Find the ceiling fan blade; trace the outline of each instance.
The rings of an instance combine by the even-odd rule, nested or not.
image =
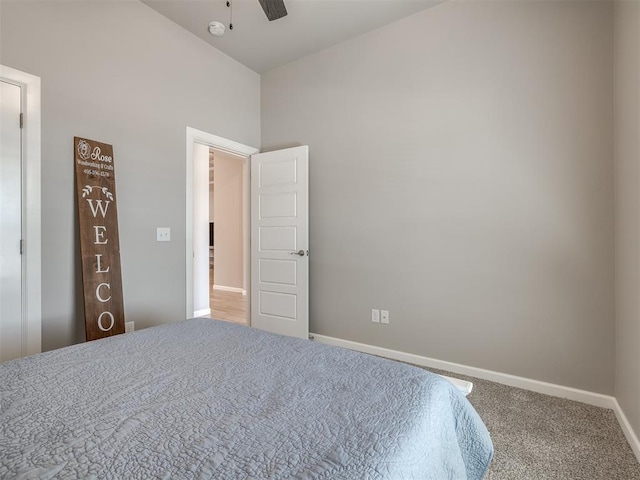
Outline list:
[[[262,7],[269,21],[272,21],[283,17],[287,15],[287,11],[283,0],[259,0],[260,4]]]

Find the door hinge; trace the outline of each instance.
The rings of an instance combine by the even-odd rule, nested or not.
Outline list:
[[[20,128],[23,129],[24,125],[24,114],[22,113],[20,113]]]
[[[20,241],[20,254],[22,255],[24,252],[24,241],[22,238]]]

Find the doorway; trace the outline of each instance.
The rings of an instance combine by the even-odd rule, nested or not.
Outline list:
[[[186,239],[186,296],[187,318],[199,316],[209,316],[216,318],[219,310],[230,310],[238,302],[235,298],[229,303],[230,293],[242,298],[246,306],[243,313],[244,324],[250,324],[250,306],[248,300],[250,293],[250,247],[249,238],[250,232],[249,203],[249,156],[259,151],[257,149],[198,130],[187,127],[187,158]],[[235,217],[242,227],[241,241],[242,247],[238,249],[238,239],[233,240],[236,258],[241,250],[241,280],[230,280],[220,267],[224,267],[228,256],[225,252],[224,243],[230,241],[224,239],[225,233],[220,234],[224,225],[224,218],[215,218],[223,203],[217,207],[213,205],[214,214],[212,223],[209,216],[210,204],[210,175],[213,174],[214,195],[216,195],[216,180],[232,162],[243,165],[240,182],[243,186],[241,218]],[[210,151],[213,150],[213,170],[211,170]],[[213,225],[213,238],[210,242],[211,222]],[[216,158],[221,162],[217,170],[215,166]],[[233,312],[236,319],[238,312]]]
[[[245,224],[248,216],[246,174],[249,158],[225,152],[214,148],[208,149],[209,180],[209,302],[211,318],[248,325],[247,278],[248,272],[246,267],[248,251],[244,248],[248,234]]]
[[[194,162],[194,150],[208,147],[245,159],[247,166],[243,172],[246,195],[245,199],[243,244],[246,294],[250,299],[246,313],[249,326],[282,334],[307,338],[309,322],[308,293],[309,288],[308,203],[308,170],[309,150],[307,145],[259,154],[257,149],[191,128],[187,126],[186,152],[186,317],[211,315],[211,304],[200,293],[201,285],[208,286],[209,256],[208,235],[195,234],[197,230],[208,223],[206,216],[203,221],[196,221],[196,212],[209,201],[207,185],[202,189],[200,182],[209,183],[208,156],[204,156],[205,161]],[[196,175],[195,168],[204,168],[204,173]],[[217,244],[214,248],[214,266],[217,255]],[[198,201],[203,196],[205,201]]]
[[[2,276],[0,280],[0,362],[41,352],[41,290],[40,221],[41,217],[40,186],[40,78],[0,65],[0,236],[0,262],[2,266]]]
[[[20,86],[0,80],[0,117],[1,133],[0,152],[0,205],[1,217],[0,240],[0,263],[2,267],[2,275],[0,279],[0,343],[1,361],[22,357],[21,333],[22,303],[22,261],[21,257],[22,221],[22,191],[21,170],[22,166],[21,129],[18,119],[21,113],[21,90]]]

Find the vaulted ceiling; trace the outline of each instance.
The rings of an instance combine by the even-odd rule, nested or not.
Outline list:
[[[269,22],[257,0],[231,0],[231,8],[226,7],[226,0],[141,0],[146,4],[163,15],[256,72],[261,73],[303,57],[443,2],[445,0],[285,0],[288,16]],[[214,37],[207,31],[210,21],[219,21],[227,27],[223,37]],[[229,29],[232,14],[233,30]]]

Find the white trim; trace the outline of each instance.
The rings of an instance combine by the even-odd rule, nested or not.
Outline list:
[[[526,378],[435,359],[384,348],[316,334],[311,334],[314,340],[330,345],[342,347],[426,367],[444,370],[454,373],[471,376],[552,396],[564,398],[604,408],[613,409],[616,401],[614,397]]]
[[[41,81],[38,77],[0,64],[0,78],[20,86],[22,90],[22,110],[24,114],[23,143],[23,223],[24,227],[23,284],[23,355],[29,355],[41,352],[41,318],[42,314],[41,301]]]
[[[231,287],[219,285],[213,285],[213,289],[223,291],[233,292],[237,293],[241,293],[246,296],[246,290],[242,288],[236,287]]]
[[[613,409],[616,416],[624,434],[632,449],[638,461],[640,462],[640,441],[629,422],[618,402],[617,399],[614,399],[614,405]]]
[[[384,348],[316,334],[310,334],[311,338],[321,343],[350,349],[426,367],[444,370],[463,375],[467,375],[552,396],[573,400],[603,408],[612,409],[631,448],[640,463],[640,441],[615,397],[577,389],[502,373],[416,355]],[[445,377],[454,383],[462,391],[461,380]]]
[[[193,317],[196,318],[198,317],[209,316],[211,315],[211,310],[212,309],[209,308],[205,309],[194,311]]]
[[[251,237],[251,219],[250,210],[251,200],[250,196],[251,186],[250,178],[251,162],[250,158],[243,162],[243,197],[244,201],[243,208],[243,224],[244,228],[243,237],[243,295],[247,296],[247,291],[250,287],[251,263],[250,243]],[[250,326],[250,305],[247,305],[248,311],[248,316],[247,320]]]
[[[256,153],[258,153],[259,149],[230,140],[196,129],[186,126],[186,133],[186,240],[185,246],[186,272],[186,318],[190,318],[195,315],[194,308],[193,293],[194,289],[193,280],[193,161],[193,143],[200,143],[237,156],[248,157]]]

